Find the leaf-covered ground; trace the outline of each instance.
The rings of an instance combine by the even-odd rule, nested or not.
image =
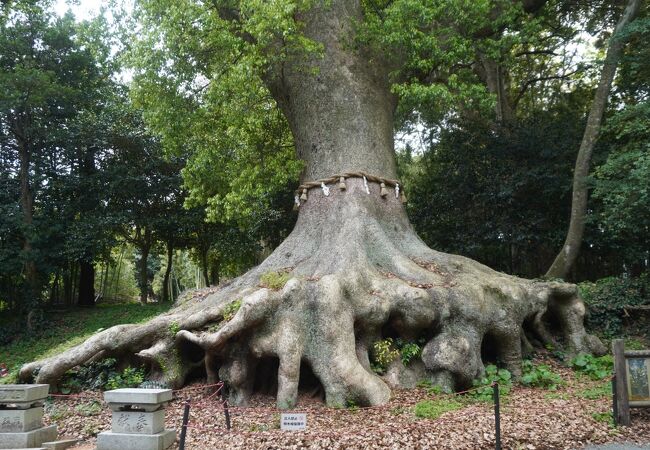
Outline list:
[[[419,401],[430,400],[445,403],[444,396],[433,394],[423,388],[395,391],[392,400],[383,407],[335,409],[326,408],[320,400],[302,394],[296,411],[307,412],[308,430],[303,432],[287,432],[279,430],[279,413],[274,406],[275,398],[259,394],[246,408],[231,407],[232,431],[226,431],[222,406],[217,397],[211,397],[211,388],[204,388],[197,385],[175,392],[175,399],[166,410],[166,426],[180,430],[184,398],[190,398],[192,403],[190,426],[188,432],[187,449],[329,449],[494,449],[494,425],[493,404],[475,401],[463,396],[458,396],[463,408],[444,413],[436,419],[423,419],[415,416],[415,406]],[[614,428],[611,424],[611,399],[608,382],[590,380],[550,360],[546,360],[566,383],[556,391],[516,387],[503,399],[501,423],[503,449],[578,449],[590,444],[612,442],[650,443],[650,410],[633,410],[633,426]],[[101,393],[84,392],[80,397],[57,397],[47,404],[46,422],[58,424],[60,435],[81,438],[78,450],[94,448],[95,434],[110,428],[110,412],[101,402]]]

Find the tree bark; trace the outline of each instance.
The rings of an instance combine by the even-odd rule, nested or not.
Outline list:
[[[563,246],[545,275],[548,278],[566,278],[575,262],[579,253],[584,232],[588,198],[588,178],[593,149],[597,140],[603,116],[619,60],[623,52],[625,43],[619,36],[620,31],[636,17],[640,8],[641,0],[629,0],[625,9],[616,26],[608,47],[600,79],[588,117],[586,128],[582,139],[574,170],[570,223]]]
[[[79,262],[80,269],[79,286],[77,305],[85,307],[94,306],[95,304],[95,290],[94,286],[95,280],[95,268],[93,262],[83,260]]]
[[[387,68],[378,56],[370,63],[368,56],[349,48],[354,35],[353,20],[362,20],[362,9],[359,1],[333,1],[324,7],[320,2],[300,19],[304,21],[306,36],[324,45],[324,53],[305,61],[303,55],[297,55],[267,75],[267,84],[288,120],[294,139],[298,157],[305,162],[305,169],[302,175],[302,180],[315,180],[348,171],[361,171],[389,178],[396,178],[396,168],[393,146],[393,114],[397,99],[391,94]],[[318,70],[315,77],[306,67]]]

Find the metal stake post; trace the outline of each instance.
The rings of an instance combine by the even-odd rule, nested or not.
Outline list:
[[[494,411],[495,415],[495,450],[501,450],[501,441],[500,418],[500,411],[499,392],[499,388],[498,383],[495,382],[493,385]]]
[[[617,411],[618,411],[617,383],[616,375],[613,375],[612,378],[611,382],[612,388],[612,404],[613,410],[612,415],[614,426],[618,426],[618,415]]]
[[[185,450],[185,443],[187,430],[187,426],[189,421],[190,403],[189,398],[185,402],[183,417],[182,426],[180,436],[179,450]]]
[[[231,430],[231,422],[230,415],[228,407],[228,402],[224,397],[223,405],[224,409],[224,413],[226,425],[227,430]]]

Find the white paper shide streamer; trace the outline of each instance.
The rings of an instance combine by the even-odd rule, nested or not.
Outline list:
[[[395,188],[395,198],[398,199],[399,199],[400,187],[398,183],[396,183]]]
[[[321,182],[321,188],[323,192],[323,194],[327,197],[328,197],[330,193],[330,189],[323,183],[325,182]]]
[[[366,192],[369,196],[370,192],[367,180],[365,176],[363,176],[363,181]]]

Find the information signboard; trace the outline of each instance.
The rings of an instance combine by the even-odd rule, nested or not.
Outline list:
[[[635,406],[635,402],[650,402],[650,357],[636,357],[638,356],[628,357],[626,354],[626,365],[628,385],[628,395],[630,406]]]
[[[281,429],[286,430],[293,431],[306,429],[307,423],[307,413],[281,413]]]

